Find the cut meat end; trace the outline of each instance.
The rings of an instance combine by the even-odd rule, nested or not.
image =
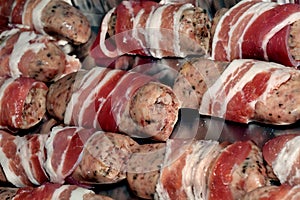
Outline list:
[[[32,127],[41,121],[46,111],[46,96],[48,89],[45,83],[37,81],[33,79],[29,78],[21,77],[22,78],[13,79],[11,78],[6,80],[0,88],[1,92],[2,92],[0,104],[1,115],[0,119],[0,126],[13,130],[18,129],[27,129]]]

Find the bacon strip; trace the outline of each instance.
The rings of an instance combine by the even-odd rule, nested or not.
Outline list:
[[[238,58],[250,58],[277,62],[287,66],[298,66],[299,62],[293,58],[289,49],[288,41],[289,37],[290,25],[299,20],[300,5],[290,3],[284,4],[280,4],[273,2],[241,1],[223,15],[217,25],[212,44],[212,58],[221,61],[231,61]]]
[[[286,135],[281,135],[274,138],[265,143],[263,147],[263,155],[266,161],[273,169],[274,173],[282,184],[297,185],[300,183],[300,177],[298,173],[300,167],[299,164],[300,153],[300,149],[298,145],[300,138],[299,134],[284,134]],[[284,168],[281,166],[285,166]]]
[[[55,127],[51,132],[50,136],[47,140],[45,145],[47,158],[45,162],[44,167],[48,174],[51,181],[57,183],[64,183],[66,177],[72,173],[79,163],[82,157],[84,145],[90,136],[94,133],[94,129],[86,129],[74,127],[65,127],[67,128],[59,127]]]
[[[34,184],[40,185],[47,180],[47,176],[43,168],[44,158],[44,149],[45,135],[33,135],[30,139],[23,137],[18,136],[14,136],[4,131],[0,132],[1,137],[0,144],[0,162],[7,179],[11,183],[18,187],[31,186]],[[36,146],[31,146],[33,142]]]
[[[26,129],[32,127],[41,121],[46,111],[46,96],[48,89],[45,83],[29,78],[22,77],[15,79],[11,78],[0,80],[0,127],[13,130],[18,129]]]

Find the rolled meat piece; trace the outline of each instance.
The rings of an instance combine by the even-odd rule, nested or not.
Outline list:
[[[71,183],[87,187],[91,187],[91,185],[113,183],[119,182],[126,179],[126,165],[132,153],[139,145],[133,139],[128,136],[116,133],[111,133],[76,127],[70,127],[54,126],[49,134],[30,134],[23,136],[17,136],[5,131],[0,131],[0,150],[1,182],[12,184],[17,187],[38,186],[46,182],[59,183],[57,184]]]
[[[300,194],[300,190],[299,185],[293,186],[291,186],[287,184],[282,184],[284,185],[276,186],[267,186],[259,188],[248,193],[242,198],[240,199],[245,200],[285,200],[298,199]]]
[[[47,200],[56,199],[73,200],[77,199],[88,200],[113,200],[110,197],[97,194],[93,191],[89,189],[83,188],[79,186],[66,184],[67,185],[56,184],[50,183],[46,183],[38,187],[28,187],[20,188],[16,191],[12,190],[9,188],[3,188],[2,192],[3,190],[7,193],[9,192],[10,197],[13,197],[7,199],[22,200],[28,200],[32,199],[39,200]],[[2,193],[0,195],[0,200],[1,198]]]
[[[14,79],[15,78],[5,78],[1,77],[0,80],[0,129],[8,129],[12,131],[15,131],[19,129],[28,129],[38,124],[43,118],[46,112],[46,97],[48,90],[48,86],[44,83],[31,78],[22,77]]]
[[[286,183],[292,185],[298,185],[300,182],[300,177],[298,171],[300,168],[300,149],[298,143],[300,136],[297,134],[286,134],[275,137],[264,144],[263,148],[263,155],[265,160],[271,167],[274,173],[282,184]]]
[[[47,109],[50,114],[60,120],[63,120],[65,124],[99,129],[110,132],[122,132],[134,137],[149,137],[158,140],[165,140],[169,138],[177,121],[180,104],[176,96],[170,87],[155,81],[152,77],[134,72],[127,72],[120,70],[113,70],[105,68],[96,67],[90,70],[71,74],[66,76],[54,83],[49,88],[47,103]]]
[[[299,35],[300,19],[299,15],[300,9],[300,4],[289,3],[281,4],[274,2],[248,1],[241,1],[230,9],[221,17],[220,17],[216,26],[212,41],[212,59],[220,61],[230,61],[241,58],[248,58],[276,62],[288,66],[298,67],[300,58],[300,48]]]
[[[37,32],[43,34],[48,34],[69,40],[76,44],[86,43],[89,39],[91,35],[91,28],[89,22],[84,14],[79,10],[70,4],[66,1],[60,0],[24,0],[20,1],[16,0],[12,0],[5,3],[3,3],[0,9],[0,15],[8,17],[10,23],[15,24],[19,24],[24,25]]]
[[[122,1],[118,6],[110,10],[103,18],[98,35],[94,43],[90,49],[90,54],[96,59],[103,57],[115,58],[124,54],[136,54],[146,56],[151,56],[156,58],[169,57],[184,57],[191,55],[207,56],[209,49],[211,23],[207,12],[200,7],[196,7],[191,4],[161,4],[151,1]]]
[[[47,36],[35,33],[34,31],[22,28],[11,28],[0,33],[0,38],[2,42],[0,49],[0,77],[9,76],[15,78],[22,76],[23,77],[30,77],[45,82],[49,82],[59,78],[66,74],[77,71],[81,68],[81,63],[77,57],[66,54],[52,37]]]
[[[206,140],[191,141],[167,140],[166,152],[163,165],[162,165],[158,182],[156,188],[156,193],[155,195],[157,199],[207,199],[211,200],[216,199],[241,199],[246,193],[268,184],[266,171],[263,165],[263,161],[260,149],[252,142],[248,141],[240,142],[236,142],[232,144],[221,144],[216,141]]]
[[[282,125],[296,123],[299,119],[299,104],[297,96],[300,75],[298,70],[275,63],[255,60],[251,59],[238,59],[228,63],[216,62],[211,60],[199,59],[194,62],[185,64],[179,73],[179,77],[175,82],[173,89],[183,105],[191,108],[198,109],[200,114],[205,115],[218,117],[241,123],[248,123],[254,121],[270,124]]]

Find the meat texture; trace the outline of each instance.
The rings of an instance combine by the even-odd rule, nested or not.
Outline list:
[[[268,124],[275,124],[279,125],[288,124],[293,124],[299,120],[299,104],[297,96],[299,86],[299,71],[276,63],[261,61],[250,59],[238,59],[228,63],[220,62],[203,59],[199,59],[193,62],[185,64],[179,72],[179,76],[175,82],[173,89],[182,103],[183,107],[198,109],[200,114],[219,117],[232,121],[243,123],[248,123],[252,121],[257,121]]]
[[[31,78],[22,77],[14,79],[15,78],[5,78],[1,77],[0,80],[0,129],[8,129],[12,131],[16,131],[18,129],[27,129],[32,127],[36,125],[41,122],[46,112],[46,97],[48,90],[47,85],[43,82],[41,82]]]
[[[8,18],[11,24],[18,24],[23,25],[41,34],[49,34],[53,36],[57,36],[59,38],[63,38],[68,40],[75,44],[79,44],[86,43],[89,39],[91,35],[91,30],[89,22],[86,17],[81,11],[74,7],[66,1],[60,0],[24,0],[20,1],[16,0],[12,0],[2,4],[0,10],[0,15],[4,16]]]
[[[23,77],[30,77],[45,82],[50,82],[72,72],[77,71],[82,67],[79,59],[64,52],[55,39],[51,37],[37,33],[29,29],[8,27],[8,29],[0,33],[1,46],[0,49],[0,66],[1,64],[0,73],[0,77],[7,76],[15,78],[22,76]]]
[[[300,157],[299,155],[300,151],[299,146],[299,138],[300,138],[298,134],[286,134],[278,136],[273,139],[269,140],[263,147],[263,154],[266,161],[271,167],[274,173],[282,184],[286,183],[290,185],[299,185],[300,179],[298,171],[300,167],[299,162]]]
[[[287,3],[282,4],[274,2],[248,1],[241,1],[230,9],[218,20],[212,41],[212,53],[211,57],[215,60],[222,61],[231,61],[240,58],[249,58],[276,62],[284,65],[297,67],[299,64],[299,19],[300,6],[299,4]]]
[[[150,56],[158,58],[167,57],[185,57],[188,55],[200,55],[205,56],[208,54],[210,37],[210,28],[211,24],[207,12],[200,7],[196,7],[191,4],[159,4],[153,1],[123,1],[118,6],[110,10],[105,16],[102,21],[98,35],[90,50],[90,54],[96,59],[103,57],[115,58],[124,54],[136,54],[146,56]]]
[[[157,82],[151,77],[135,72],[127,72],[120,70],[114,70],[96,67],[90,70],[74,73],[64,77],[50,86],[47,101],[47,108],[50,114],[67,124],[99,129],[110,132],[122,132],[134,137],[149,137],[159,140],[167,140],[171,134],[177,120],[180,104],[176,96],[170,87]]]

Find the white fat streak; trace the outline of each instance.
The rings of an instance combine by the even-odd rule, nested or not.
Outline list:
[[[24,169],[28,179],[34,184],[38,185],[40,184],[35,178],[33,174],[32,168],[31,167],[29,163],[30,163],[30,158],[32,154],[31,153],[29,150],[28,145],[28,140],[21,140],[21,142],[18,142],[17,145],[20,150],[20,152],[18,153],[21,160],[21,165],[22,165]]]
[[[58,167],[57,171],[54,170],[51,161],[52,163],[52,155],[55,150],[54,149],[53,144],[56,134],[65,129],[68,129],[68,127],[65,128],[60,126],[56,126],[58,127],[54,127],[51,132],[50,135],[45,144],[46,151],[47,155],[47,158],[44,164],[44,167],[50,178],[51,182],[56,183],[60,183],[60,184],[64,183],[64,175],[62,174],[62,170],[64,163],[66,155],[66,151],[65,150],[61,158],[62,161]],[[72,136],[68,136],[70,140],[74,134],[82,129],[79,126]],[[82,154],[81,152],[81,156],[80,154],[78,161],[81,160]]]
[[[151,55],[158,58],[162,58],[162,54],[161,50],[160,43],[162,39],[161,27],[162,19],[162,15],[164,11],[167,7],[169,5],[162,5],[155,9],[153,12],[149,17],[149,22],[146,23],[148,32],[147,43],[149,44],[150,50]]]
[[[88,189],[87,189],[80,187],[76,187],[76,188],[72,190],[71,195],[69,199],[70,200],[82,200],[85,194],[90,194],[90,193],[94,194],[94,192]],[[60,195],[65,191],[70,190],[71,185],[63,185],[56,189],[52,196],[51,200],[55,200],[60,199]]]
[[[21,177],[16,175],[14,171],[11,170],[10,164],[11,160],[7,158],[4,152],[2,147],[0,147],[0,162],[5,175],[8,181],[17,187],[22,187],[26,186],[21,179]],[[16,137],[14,141],[15,144],[18,144],[18,142],[22,142],[22,138],[17,136]],[[3,138],[4,137],[0,136],[0,140],[3,140]]]
[[[74,106],[76,106],[79,100],[78,96],[79,97],[84,89],[89,86],[94,79],[97,78],[98,74],[94,72],[98,67],[94,67],[85,74],[82,78],[78,84],[78,90],[72,93],[71,97],[66,107],[66,109],[64,119],[64,123],[69,125],[71,123],[72,117],[74,117],[76,116],[73,116],[73,112]]]
[[[180,44],[180,31],[179,33],[180,25],[180,20],[183,13],[186,9],[193,8],[194,6],[192,4],[188,3],[184,4],[183,4],[175,14],[174,12],[173,19],[173,31],[174,37],[173,46],[174,54],[177,56],[181,57],[185,57],[186,56],[184,52],[181,51]]]
[[[42,14],[43,10],[50,1],[51,0],[40,0],[40,1],[35,7],[32,12],[32,21],[34,28],[34,29],[43,34],[47,34],[46,33],[44,30],[44,24],[41,19],[42,19]]]
[[[13,17],[13,12],[18,2],[19,1],[13,1],[12,7],[11,7],[9,16],[8,17],[8,21],[11,22]]]
[[[222,16],[221,17],[215,29],[215,33],[213,37],[212,44],[212,50],[211,57],[214,58],[215,58],[216,53],[218,53],[219,52],[215,52],[217,42],[219,41],[219,33],[221,32],[221,28],[223,28],[223,23],[226,17],[230,15],[231,13],[232,12],[236,10],[234,9],[238,9],[240,6],[243,7],[240,5],[248,3],[248,1],[241,1],[235,5],[230,9]],[[227,48],[225,47],[224,47],[226,52],[227,52]]]
[[[144,43],[140,37],[140,33],[141,34],[145,37],[147,37],[146,32],[147,30],[144,29],[140,27],[140,25],[141,15],[142,17],[145,11],[144,9],[141,9],[137,14],[134,19],[133,21],[132,36],[132,37],[136,39],[141,47],[146,52],[147,47],[146,47]]]
[[[206,179],[207,170],[211,162],[215,156],[212,151],[220,145],[217,141],[213,141],[209,140],[205,141],[200,140],[192,144],[192,153],[186,156],[186,163],[182,171],[182,178],[183,188],[187,195],[188,199],[193,200],[206,200],[207,195],[208,191]]]
[[[108,30],[110,19],[115,10],[115,8],[113,8],[107,12],[104,17],[102,21],[102,23],[100,29],[99,46],[102,52],[108,57],[109,57],[113,58],[118,56],[119,55],[117,47],[115,50],[111,51],[107,48],[105,43],[106,37],[107,32]],[[110,37],[109,39],[111,39]]]
[[[300,150],[299,146],[300,140],[300,136],[296,136],[296,137],[288,141],[280,151],[275,159],[272,164],[274,173],[276,174],[281,183],[284,183],[288,181],[287,178],[290,174],[293,167],[298,159],[300,155]],[[292,178],[300,178],[299,174],[298,172],[298,176]]]
[[[30,50],[36,53],[42,49],[45,48],[45,44],[44,43],[36,42],[32,43],[29,41],[33,40],[38,39],[39,36],[33,32],[29,31],[27,33],[27,31],[21,33],[17,41],[14,45],[13,51],[12,52],[10,56],[9,63],[10,70],[11,76],[15,78],[20,76],[22,74],[20,73],[18,65],[24,53]]]
[[[245,34],[248,29],[257,18],[262,14],[267,11],[271,9],[276,5],[278,5],[274,2],[267,3],[261,2],[260,2],[253,5],[243,13],[235,24],[236,25],[232,26],[229,32],[229,38],[228,51],[227,56],[229,60],[231,60],[230,56],[231,52],[231,46],[237,45],[239,48],[239,58],[242,58],[242,44],[244,37]],[[236,30],[234,29],[239,28],[239,24],[244,21],[244,17],[251,14],[253,14],[253,15],[250,20],[249,18],[247,24],[238,40],[237,44],[232,45],[232,37],[237,37],[231,33]]]
[[[290,15],[281,22],[274,27],[268,34],[267,33],[263,39],[262,46],[262,47],[264,54],[264,59],[267,60],[268,60],[267,50],[267,46],[271,38],[278,32],[283,28],[286,26],[291,24],[296,21],[300,19],[300,12],[297,12]]]
[[[6,90],[9,86],[11,84],[15,81],[14,80],[13,78],[10,78],[6,79],[2,85],[0,87],[0,113],[1,111],[2,107],[1,109],[2,101],[3,97]],[[2,126],[1,125],[0,123],[0,128],[7,128]]]
[[[231,62],[230,64],[215,83],[204,93],[200,108],[198,113],[205,114],[211,114],[211,111],[209,110],[210,104],[214,107],[214,104],[219,102],[212,99],[218,96],[218,94],[223,94],[221,105],[222,104],[220,112],[218,115],[219,117],[223,117],[226,112],[228,102],[230,101],[237,92],[242,90],[245,85],[255,77],[258,73],[267,72],[273,69],[277,69],[281,73],[272,72],[271,76],[268,82],[268,85],[264,93],[253,102],[249,104],[254,108],[256,102],[261,99],[265,100],[270,91],[275,87],[289,79],[291,75],[291,70],[281,70],[286,67],[279,64],[275,63],[259,61],[248,59],[239,59]],[[229,92],[226,96],[224,90],[230,82],[230,80],[234,78],[240,74],[236,72],[242,70],[241,66],[246,67],[245,63],[255,64],[244,74],[242,78],[239,79],[232,88],[230,88]],[[232,77],[227,83],[225,82],[228,77]],[[235,73],[237,74],[234,76]]]
[[[6,42],[8,39],[10,37],[15,34],[19,32],[21,30],[18,28],[15,28],[1,32],[0,37],[0,50],[4,47],[6,46]]]
[[[83,116],[88,106],[96,101],[101,101],[100,105],[98,110],[95,110],[95,113],[99,113],[106,99],[103,98],[99,99],[96,100],[97,94],[101,89],[104,85],[106,83],[120,71],[111,70],[106,74],[105,75],[99,83],[94,87],[85,100],[82,107],[81,108],[78,117],[78,125],[80,126],[84,124],[84,120],[86,120]],[[96,78],[99,78],[99,74],[103,73],[101,69],[95,69],[94,72],[97,76]],[[95,128],[97,127],[95,123],[93,123],[93,128]],[[97,115],[95,115],[96,119],[95,117],[94,121],[97,120]],[[87,86],[88,88],[88,85]]]

